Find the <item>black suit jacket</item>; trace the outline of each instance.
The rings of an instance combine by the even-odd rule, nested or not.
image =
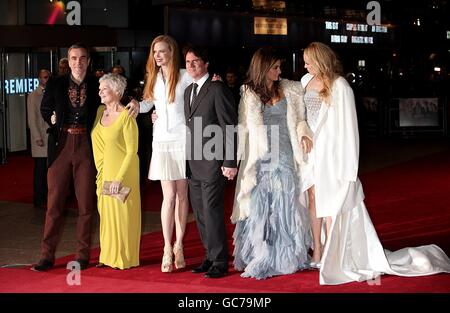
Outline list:
[[[213,180],[222,175],[221,166],[233,168],[236,167],[237,134],[235,132],[226,137],[226,126],[229,125],[235,127],[238,123],[236,110],[232,93],[226,85],[219,81],[212,81],[210,76],[200,90],[194,103],[190,107],[190,97],[192,90],[192,84],[187,87],[184,94],[186,123],[189,130],[187,138],[187,177],[199,180]],[[210,125],[215,125],[214,129],[221,130],[222,135],[213,132],[211,137],[203,135],[205,128]],[[206,150],[216,154],[213,160],[202,152],[206,145]],[[211,146],[211,138],[220,139],[221,146]]]
[[[61,136],[66,106],[70,105],[70,102],[68,92],[70,76],[68,75],[54,77],[49,80],[44,93],[41,105],[41,113],[44,120],[48,123],[50,127],[47,131],[49,135],[48,140],[48,166],[50,166],[57,157],[57,147],[60,143]],[[98,94],[99,90],[99,85],[97,77],[87,75],[85,79],[87,86],[87,97],[85,103],[87,106],[87,135],[90,141],[90,133],[93,127],[98,107],[102,103]],[[55,126],[51,124],[51,117],[55,110],[57,119]]]

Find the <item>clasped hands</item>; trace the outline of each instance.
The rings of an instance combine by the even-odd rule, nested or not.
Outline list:
[[[221,168],[223,176],[225,176],[229,180],[233,180],[237,173],[237,168],[231,168],[222,166]]]

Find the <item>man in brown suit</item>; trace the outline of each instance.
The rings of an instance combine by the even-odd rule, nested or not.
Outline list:
[[[42,117],[50,125],[48,141],[48,204],[41,250],[41,258],[38,264],[31,268],[36,271],[45,271],[53,267],[55,258],[55,252],[59,237],[60,227],[62,223],[62,213],[71,181],[72,179],[78,203],[79,214],[76,228],[77,246],[75,259],[80,264],[80,269],[88,268],[90,254],[91,219],[96,206],[95,182],[96,170],[94,165],[90,135],[100,101],[98,94],[98,81],[95,77],[87,75],[89,60],[88,48],[81,44],[73,44],[68,51],[69,65],[71,70],[70,74],[55,77],[49,81],[42,101],[41,108]]]

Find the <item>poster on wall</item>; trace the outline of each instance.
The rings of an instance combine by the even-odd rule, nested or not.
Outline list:
[[[287,35],[288,33],[287,18],[279,18],[259,17],[254,17],[254,35]]]
[[[435,126],[439,126],[438,103],[438,98],[399,98],[399,119],[400,127],[412,127]]]

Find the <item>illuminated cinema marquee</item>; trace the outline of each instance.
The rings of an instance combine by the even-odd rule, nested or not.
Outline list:
[[[342,43],[365,44],[374,44],[374,36],[370,36],[369,34],[374,33],[388,33],[388,27],[381,25],[372,25],[352,23],[341,23],[334,21],[325,21],[325,29],[328,30],[341,31],[341,33],[335,34],[330,34],[330,39],[332,43]],[[359,35],[354,35],[355,32],[359,33]],[[365,33],[368,35],[361,35]],[[340,26],[342,25],[340,30]]]

